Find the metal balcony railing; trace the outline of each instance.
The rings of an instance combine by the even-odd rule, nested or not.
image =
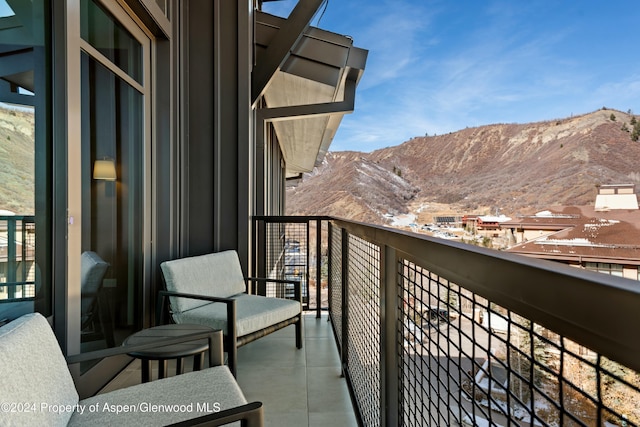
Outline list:
[[[277,276],[289,272],[285,253],[292,244],[307,257],[308,264],[301,269],[308,284],[309,309],[328,309],[341,357],[342,365],[361,424],[367,426],[533,425],[548,426],[640,426],[640,282],[582,270],[554,263],[380,227],[330,218],[256,217],[255,265]]]
[[[0,216],[0,303],[29,300],[35,298],[35,218],[31,216]]]

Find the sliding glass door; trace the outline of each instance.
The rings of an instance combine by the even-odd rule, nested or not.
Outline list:
[[[150,121],[150,38],[113,2],[102,3],[97,0],[82,0],[79,4],[80,36],[79,41],[79,90],[69,92],[79,100],[80,121],[71,121],[71,127],[79,132],[69,143],[69,173],[70,211],[79,214],[69,218],[70,295],[79,292],[79,297],[70,297],[71,315],[75,331],[70,331],[71,346],[82,352],[120,345],[127,336],[142,327],[144,312],[143,298],[148,289],[149,278],[145,272],[149,263],[150,229],[148,212],[149,207]],[[87,371],[92,365],[83,365],[81,372]]]

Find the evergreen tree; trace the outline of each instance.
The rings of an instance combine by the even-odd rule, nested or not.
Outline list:
[[[636,122],[634,125],[633,130],[631,133],[631,139],[634,141],[638,141],[638,140],[640,137],[640,122],[636,121]]]

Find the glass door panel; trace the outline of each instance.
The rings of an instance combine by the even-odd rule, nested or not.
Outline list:
[[[119,345],[140,323],[137,316],[143,281],[142,261],[144,120],[143,95],[84,52],[81,57],[82,67],[82,147],[81,184],[82,188],[81,323],[82,351]]]
[[[139,83],[143,85],[143,46],[137,39],[118,22],[114,19],[112,15],[94,1],[82,1],[81,6],[81,37],[111,62]]]
[[[142,326],[144,310],[142,305],[145,288],[145,207],[145,164],[149,154],[149,95],[145,92],[150,80],[148,67],[150,51],[150,41],[121,9],[111,6],[107,9],[95,1],[80,1],[80,103],[81,107],[80,142],[80,164],[75,175],[79,181],[76,186],[80,194],[81,229],[80,236],[80,351],[84,352],[120,345],[125,338]],[[92,365],[84,365],[82,371],[86,371]]]

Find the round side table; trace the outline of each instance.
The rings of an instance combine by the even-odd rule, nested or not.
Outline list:
[[[167,361],[171,359],[176,359],[176,375],[182,374],[184,369],[182,357],[194,356],[193,371],[201,370],[204,352],[208,349],[208,339],[201,339],[177,344],[159,347],[141,351],[131,352],[127,354],[141,360],[142,382],[149,382],[151,377],[151,370],[150,361],[155,360],[159,361],[158,378],[160,379],[165,377],[167,373]],[[145,343],[163,338],[172,338],[195,333],[212,331],[213,329],[203,325],[187,324],[168,324],[141,330],[131,335],[124,340],[122,345],[147,344]]]

